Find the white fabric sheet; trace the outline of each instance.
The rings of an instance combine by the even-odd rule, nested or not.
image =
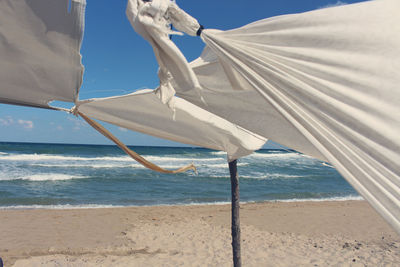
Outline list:
[[[81,64],[80,48],[83,31],[85,0],[72,0],[69,8],[69,0],[0,0],[0,103],[34,106],[48,108],[48,102],[54,100],[74,102],[77,96],[82,80],[83,68]]]
[[[198,97],[198,92],[194,91],[181,91],[178,83],[173,83],[177,91],[178,95],[195,104],[201,106],[211,112],[239,125],[245,125],[246,129],[264,136],[268,136],[269,139],[306,154],[326,161],[326,159],[308,140],[296,127],[286,120],[284,116],[263,98],[250,85],[246,85],[246,81],[241,79],[239,75],[235,74],[235,70],[227,64],[223,65],[216,55],[211,50],[206,49],[200,58],[190,63],[201,84],[202,89],[201,94],[203,101]],[[233,87],[230,82],[229,78],[237,80]]]
[[[266,141],[266,139],[245,130],[223,119],[180,98],[175,98],[175,109],[174,111],[160,101],[154,90],[142,90],[131,94],[123,96],[85,101],[78,103],[78,107],[79,111],[87,116],[107,122],[129,129],[161,138],[192,145],[194,145],[227,152],[229,161],[247,155],[260,148]]]
[[[174,85],[178,95],[232,122],[282,144],[330,162],[350,183],[396,230],[400,232],[400,33],[400,0],[380,0],[313,11],[306,13],[282,16],[258,21],[240,28],[228,31],[205,30],[202,35],[207,47],[201,58],[191,63],[200,81],[204,103],[197,96],[197,92],[188,92],[183,84],[178,82]]]

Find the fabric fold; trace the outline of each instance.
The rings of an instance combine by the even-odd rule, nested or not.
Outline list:
[[[266,139],[248,131],[188,102],[181,98],[174,97],[175,105],[175,109],[171,110],[167,105],[163,104],[157,96],[155,90],[141,90],[128,95],[101,99],[93,99],[79,105],[79,111],[87,116],[132,130],[161,138],[186,144],[204,147],[227,152],[229,161],[251,154],[255,150],[260,149],[266,141]]]

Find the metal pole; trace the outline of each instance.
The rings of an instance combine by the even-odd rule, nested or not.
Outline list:
[[[232,227],[231,225],[232,233],[232,241],[233,259],[234,267],[241,267],[241,261],[240,238],[240,231],[239,200],[239,183],[237,171],[237,161],[235,160],[230,162],[229,161],[229,166],[231,182],[231,192],[232,200],[231,198]]]

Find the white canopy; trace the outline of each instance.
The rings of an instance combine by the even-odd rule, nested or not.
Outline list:
[[[77,97],[82,80],[83,68],[81,64],[80,48],[83,32],[84,13],[86,4],[85,0],[71,0],[70,12],[68,10],[69,0],[42,0],[38,1],[20,0],[1,0],[0,5],[0,89],[0,103],[4,103],[49,108],[48,102],[54,100],[74,102]]]
[[[190,92],[184,84],[175,82],[174,86],[178,95],[228,120],[256,133],[302,152],[330,162],[356,190],[378,210],[384,218],[400,232],[400,53],[400,25],[398,15],[400,11],[400,0],[380,0],[313,11],[301,14],[282,16],[254,22],[241,28],[228,31],[204,30],[202,36],[207,46],[202,56],[191,64],[201,84],[203,101],[199,99],[197,91]]]
[[[131,94],[123,96],[85,101],[79,104],[79,111],[90,117],[94,118],[139,132],[174,141],[208,148],[227,152],[229,160],[233,160],[246,155],[250,154],[255,150],[260,149],[266,141],[266,139],[243,129],[205,110],[200,108],[181,98],[174,97],[174,111],[161,102],[155,91],[151,90],[142,90]]]

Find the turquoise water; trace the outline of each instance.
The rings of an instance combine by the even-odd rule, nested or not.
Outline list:
[[[134,150],[151,161],[165,168],[177,168],[193,162],[198,169],[198,174],[191,172],[179,174],[161,174],[148,170],[128,157],[118,147],[101,145],[85,145],[10,143],[0,143],[0,207],[14,208],[61,207],[85,207],[151,205],[216,203],[230,202],[230,188],[229,171],[225,153],[199,148],[151,147],[130,147]],[[241,201],[283,201],[360,199],[360,197],[336,170],[319,161],[292,151],[278,150],[260,150],[238,161],[238,167],[240,182]]]

